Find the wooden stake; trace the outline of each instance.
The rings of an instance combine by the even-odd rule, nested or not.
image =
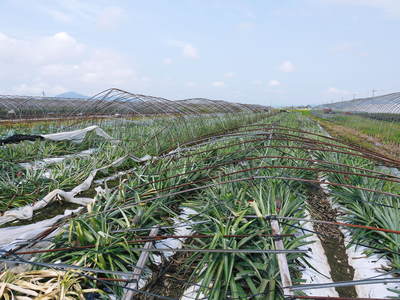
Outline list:
[[[145,266],[150,253],[149,251],[143,251],[140,256],[135,268],[133,272],[132,280],[136,280],[135,281],[128,284],[127,288],[137,289],[140,287],[138,286],[142,271]],[[129,300],[134,299],[134,296],[138,293],[132,290],[127,290],[124,295],[122,299],[125,300]],[[158,235],[159,227],[156,227],[151,230],[149,237],[154,236]],[[148,249],[152,248],[153,244],[153,241],[149,241],[144,245],[144,249]]]
[[[288,265],[285,252],[281,254],[277,254],[278,263],[280,274],[282,285],[283,287],[292,286],[292,282],[291,279]],[[271,223],[272,231],[273,235],[277,235],[281,234],[281,233],[278,221],[275,219],[273,219],[269,222]],[[284,250],[284,247],[283,242],[281,238],[275,238],[274,245],[275,243],[275,248],[278,250]],[[283,288],[284,295],[287,296],[292,296],[293,292],[288,288]]]

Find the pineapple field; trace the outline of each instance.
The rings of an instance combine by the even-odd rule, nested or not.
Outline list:
[[[42,118],[39,109],[21,113],[17,119],[3,119],[0,123],[0,257],[0,299],[304,299],[387,299],[400,297],[400,205],[400,159],[332,135],[313,116],[297,111],[285,111],[191,99],[172,103],[155,99],[129,104],[130,114],[120,115],[120,107],[126,110],[127,104],[112,102],[100,98],[87,105],[83,117],[71,106],[57,106],[57,113],[68,111],[55,118]]]

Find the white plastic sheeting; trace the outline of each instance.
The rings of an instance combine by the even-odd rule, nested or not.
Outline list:
[[[315,284],[332,283],[333,281],[331,277],[331,269],[323,247],[319,238],[315,233],[303,240],[306,242],[314,242],[312,243],[301,247],[298,249],[305,250],[309,250],[309,257],[305,258],[308,263],[316,269],[315,270],[307,266],[305,268],[302,272],[302,279],[306,280],[306,284]],[[339,296],[334,286],[329,288],[325,288],[310,290],[305,291],[307,295],[312,296],[328,296],[337,297]],[[309,222],[304,222],[301,226],[307,230],[314,231],[312,224]],[[311,218],[306,210],[306,220]]]
[[[378,170],[382,172],[385,172],[394,176],[399,177],[400,177],[400,173],[399,169],[395,168],[392,168],[384,166],[378,166]]]
[[[19,246],[20,243],[34,238],[49,228],[57,222],[62,219],[73,214],[77,213],[84,208],[81,207],[74,210],[66,210],[63,215],[59,215],[52,218],[48,219],[32,224],[21,226],[16,226],[4,228],[0,228],[0,249],[6,251],[12,250],[14,247]]]
[[[390,269],[390,260],[374,254],[368,256],[363,253],[368,249],[362,246],[357,246],[350,244],[351,240],[351,235],[350,231],[344,228],[339,228],[342,233],[345,237],[346,253],[348,257],[348,264],[353,267],[355,272],[354,275],[354,280],[361,280],[373,277],[380,276],[377,278],[394,278],[393,274],[383,275],[386,271],[383,271]],[[355,287],[358,297],[394,297],[399,295],[387,289],[400,289],[400,284],[392,283],[383,284],[377,284],[359,285]],[[394,168],[389,168],[382,166],[378,167],[378,170],[390,173],[395,176],[399,176],[400,173],[398,169]],[[336,204],[332,206],[342,213],[345,211],[340,205]],[[330,192],[328,187],[324,190],[328,193]],[[337,220],[343,222],[346,220]],[[330,199],[332,204],[333,201]]]
[[[382,278],[393,278],[393,275],[388,275],[382,276],[383,270],[389,266],[390,262],[385,258],[381,258],[377,255],[373,254],[368,256],[363,253],[367,248],[360,246],[350,245],[351,235],[349,231],[341,227],[338,228],[343,234],[345,238],[346,253],[348,257],[348,264],[354,268],[354,280],[360,280],[376,276],[380,276]],[[388,290],[388,288],[396,289],[400,288],[399,284],[393,283],[389,283],[387,284],[372,284],[355,286],[358,297],[389,297],[398,296],[398,295]],[[400,174],[399,170],[395,168],[389,168],[382,166],[378,167],[378,170],[390,173],[395,176],[399,176]],[[337,209],[338,211],[343,213],[344,209],[339,205],[334,203],[330,197],[328,197],[333,207]],[[328,195],[330,194],[329,184],[323,187],[324,192]],[[320,125],[320,128],[329,138],[330,136]],[[344,221],[339,218],[338,221]]]
[[[31,205],[28,205],[18,208],[7,211],[0,217],[0,225],[16,220],[21,220],[32,219],[34,211],[38,210],[46,206],[56,198],[56,197],[63,198],[65,201],[81,205],[86,205],[93,202],[95,200],[92,198],[80,198],[75,196],[80,193],[89,189],[92,184],[93,180],[98,172],[108,168],[120,165],[124,161],[129,158],[129,156],[125,156],[116,160],[110,164],[106,166],[92,171],[85,181],[68,192],[58,189],[52,191],[48,194],[42,199],[36,202]]]
[[[131,168],[131,169],[124,171],[117,172],[116,174],[109,176],[105,178],[99,179],[94,181],[95,184],[102,184],[107,182],[110,181],[117,179],[121,177],[129,174],[134,172],[137,169],[135,168]]]
[[[339,229],[345,237],[344,243],[346,247],[346,254],[348,258],[348,263],[354,270],[354,275],[353,280],[359,280],[366,279],[377,276],[381,278],[394,278],[392,274],[387,275],[383,275],[385,269],[390,269],[390,264],[389,260],[374,254],[368,256],[363,252],[368,249],[362,246],[356,246],[350,243],[351,241],[351,232],[341,226]],[[379,283],[380,284],[356,285],[355,289],[358,297],[390,297],[398,296],[397,294],[388,290],[389,288],[394,289],[399,289],[400,285],[395,283],[389,283],[385,284]],[[327,197],[332,204],[332,207],[336,209],[339,214],[344,214],[345,210],[338,204],[333,202],[332,197]],[[325,185],[323,189],[328,196],[330,192],[329,186]],[[338,218],[338,221],[345,222],[345,220]]]
[[[201,281],[196,285],[192,285],[187,288],[184,292],[183,296],[179,299],[182,300],[190,300],[197,299],[205,300],[209,299],[201,292],[200,293],[200,289],[202,285],[202,281]],[[212,288],[211,285],[210,288]]]
[[[182,248],[184,242],[187,238],[168,238],[155,243],[155,248],[173,248],[178,249]],[[181,207],[181,214],[173,219],[174,225],[177,225],[188,222],[190,218],[190,215],[194,215],[199,214],[195,210],[185,207]],[[193,231],[188,223],[187,225],[176,227],[174,231],[174,235],[180,236],[185,235],[192,235]],[[153,258],[156,264],[161,263],[161,257],[158,255],[153,255]],[[163,255],[167,259],[176,253],[172,251],[170,252],[164,252]]]
[[[307,284],[332,283],[333,281],[331,277],[331,269],[324,249],[321,242],[320,238],[315,234],[310,235],[312,236],[306,238],[305,241],[313,241],[314,243],[300,247],[300,249],[310,249],[310,255],[306,259],[316,270],[313,269],[307,266],[302,273],[302,279],[305,279]],[[329,288],[324,288],[304,291],[308,296],[328,296],[337,297],[339,296],[334,286]],[[303,227],[307,230],[314,231],[313,225],[309,222],[304,222]],[[322,182],[323,178],[321,174],[318,174],[318,180]],[[310,214],[306,209],[306,219],[310,219]],[[321,183],[320,186],[325,192],[325,185]],[[316,159],[311,151],[308,151],[312,158]],[[323,131],[322,127],[319,128]],[[315,161],[314,164],[318,164]]]
[[[51,164],[58,163],[63,161],[66,159],[68,159],[80,157],[87,157],[96,152],[97,148],[93,148],[91,149],[85,150],[75,154],[71,154],[59,157],[50,158],[46,158],[44,159],[31,162],[19,163],[19,165],[25,168],[34,170],[41,169]]]
[[[64,201],[81,205],[86,205],[93,202],[94,198],[80,198],[75,196],[78,194],[89,189],[94,179],[98,172],[108,168],[120,165],[123,162],[128,159],[141,163],[152,159],[153,157],[149,155],[146,155],[140,158],[132,155],[126,155],[116,160],[107,166],[93,170],[84,182],[77,186],[69,192],[59,189],[54,190],[49,193],[42,199],[32,204],[4,212],[0,217],[0,225],[16,220],[23,220],[32,219],[34,211],[38,210],[46,206],[56,198],[63,198]],[[70,140],[76,142],[82,142],[87,133],[94,130],[97,134],[113,141],[116,141],[97,126],[91,126],[84,129],[67,132],[45,135],[41,135],[45,138],[52,140]],[[50,164],[60,162],[67,158],[71,158],[84,156],[88,156],[98,149],[89,149],[79,153],[57,158],[49,158],[34,162],[26,163],[19,164],[25,168],[38,169]],[[117,174],[117,176],[122,175],[124,174]]]
[[[194,232],[189,222],[191,216],[199,213],[191,208],[181,207],[181,214],[173,219],[174,224],[179,225],[183,223],[188,225],[176,227],[174,231],[174,235],[192,235]],[[204,294],[199,291],[200,289],[201,282],[197,285],[191,285],[184,291],[183,296],[179,299],[182,300],[203,299],[203,300],[207,299]],[[155,244],[156,248],[174,248],[178,249],[182,248],[184,242],[187,238],[183,238],[179,239],[167,239],[160,241]],[[164,256],[167,258],[175,254],[172,250],[171,252],[164,252]],[[159,261],[160,258],[154,257],[155,261]]]
[[[390,262],[386,259],[374,254],[368,256],[364,254],[364,250],[369,250],[364,247],[352,245],[348,247],[351,240],[350,231],[343,229],[341,230],[345,237],[345,243],[347,247],[346,252],[348,256],[348,262],[354,269],[354,280],[361,280],[377,276],[380,276],[377,278],[394,278],[393,274],[383,275],[387,271],[383,271],[390,269]],[[377,284],[359,285],[355,287],[358,297],[394,297],[399,295],[388,290],[389,289],[399,289],[400,285],[395,283],[390,283],[384,284],[381,283]]]
[[[69,140],[75,143],[79,143],[83,142],[84,138],[85,138],[87,133],[91,132],[95,132],[97,135],[109,140],[113,143],[119,143],[119,140],[117,140],[108,135],[105,131],[98,126],[97,125],[93,125],[86,128],[67,132],[56,133],[52,134],[48,134],[40,135],[45,139],[55,141],[60,141]]]
[[[360,246],[355,246],[354,244],[350,244],[351,240],[351,232],[340,226],[339,229],[345,237],[344,243],[346,247],[346,254],[348,258],[348,263],[354,270],[354,275],[353,280],[360,280],[378,276],[381,278],[393,278],[393,275],[388,275],[382,276],[384,269],[389,269],[390,263],[387,259],[374,254],[368,256],[363,253],[367,248]],[[392,283],[385,284],[379,283],[380,284],[356,285],[355,289],[358,297],[389,297],[398,296],[397,294],[388,290],[389,288],[394,289],[400,289],[400,284]],[[325,184],[321,184],[320,186],[327,195],[332,207],[336,209],[339,214],[346,215],[345,210],[337,202],[336,204],[330,196],[329,198],[330,190],[329,185]],[[329,183],[325,176],[321,176],[319,179]],[[338,221],[344,222],[346,221],[339,218]]]

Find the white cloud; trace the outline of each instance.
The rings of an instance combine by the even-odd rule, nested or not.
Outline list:
[[[63,0],[52,0],[50,5],[38,4],[38,8],[43,12],[51,17],[54,21],[65,23],[73,23],[83,22],[97,25],[97,29],[108,30],[113,30],[119,27],[121,23],[125,20],[125,14],[123,9],[117,6],[107,6],[107,1],[99,1]]]
[[[291,61],[287,60],[288,61],[284,61],[279,67],[279,69],[283,72],[289,73],[292,72],[296,71],[295,70],[295,66],[294,65]]]
[[[194,87],[198,85],[194,82],[190,81],[186,83],[186,86],[189,87]]]
[[[198,51],[198,49],[190,43],[184,42],[182,41],[173,40],[169,41],[170,46],[171,45],[180,48],[182,52],[182,55],[185,57],[193,59],[197,59],[200,57]]]
[[[235,76],[236,74],[233,72],[228,72],[224,74],[224,77],[229,78],[231,78]]]
[[[64,23],[69,23],[72,21],[72,17],[69,15],[61,11],[54,9],[49,9],[45,8],[46,13],[48,14],[56,21]]]
[[[186,57],[190,58],[195,59],[199,58],[198,51],[193,45],[189,44],[185,44],[183,47],[183,55]]]
[[[333,49],[334,52],[339,53],[351,54],[363,57],[368,56],[368,52],[365,51],[359,44],[360,43],[348,42],[342,42],[344,43],[337,44]]]
[[[255,85],[261,85],[262,83],[262,81],[260,80],[254,80],[253,83]]]
[[[0,32],[0,62],[7,63],[24,63],[31,65],[53,62],[57,62],[61,60],[70,60],[85,53],[85,45],[78,42],[66,32],[60,32],[50,36],[42,37],[38,38],[34,41],[23,40],[10,37]]]
[[[11,87],[12,94],[21,95],[41,95],[44,91],[46,96],[51,95],[55,95],[63,93],[68,91],[68,90],[61,86],[51,86],[45,83],[41,82],[34,82],[36,83],[28,84],[24,83],[16,85]]]
[[[352,93],[352,92],[345,90],[340,89],[332,87],[330,87],[329,89],[328,87],[327,93],[334,95],[343,95],[343,96],[347,95],[351,95]]]
[[[121,55],[112,51],[100,49],[93,49],[82,43],[66,32],[60,32],[51,36],[39,37],[32,40],[14,38],[0,32],[0,78],[0,93],[15,94],[40,94],[44,89],[47,94],[52,95],[69,90],[76,90],[83,93],[94,93],[113,86],[134,90],[147,85],[149,80],[141,80],[144,78],[138,76],[131,63]]]
[[[214,81],[213,83],[212,81],[212,86],[217,87],[221,87],[225,86],[225,83],[222,81]]]
[[[151,78],[147,76],[144,76],[140,77],[140,80],[144,82],[148,82],[151,81]],[[134,75],[133,73],[132,75]]]
[[[94,4],[93,2],[76,0],[54,0],[53,3],[54,6],[59,7],[60,10],[72,16],[76,19],[80,19],[93,20],[98,13],[102,8],[101,4],[99,5]]]
[[[280,81],[276,80],[270,80],[268,84],[269,86],[274,87],[278,86],[282,83]]]
[[[362,6],[364,6],[383,10],[388,16],[395,17],[400,17],[400,1],[398,0],[324,0],[322,1],[333,3],[345,5]]]
[[[251,11],[247,11],[245,15],[247,18],[254,19],[256,18],[256,14],[255,13]]]
[[[334,52],[352,52],[356,47],[357,46],[353,43],[348,42],[344,42],[335,46],[333,49]]]
[[[173,63],[173,60],[171,58],[167,57],[168,58],[164,58],[163,61],[164,64],[168,65]]]
[[[99,28],[107,30],[114,30],[118,28],[122,22],[125,16],[123,11],[120,7],[112,6],[111,7],[107,7],[98,13],[97,20],[97,24]]]
[[[117,54],[110,51],[100,50],[95,50],[91,55],[90,59],[81,62],[76,71],[76,75],[85,83],[93,85],[97,85],[100,83],[105,83],[110,86],[123,86],[130,80],[138,80],[136,72],[131,68],[125,65],[126,61]],[[140,80],[147,81],[145,77],[141,77]]]
[[[66,0],[53,0],[51,4],[52,4],[50,9],[50,5],[38,5],[38,8],[42,11],[47,14],[56,21],[63,22],[70,22],[79,20],[90,21],[94,21],[99,10],[101,9],[96,6],[91,5],[87,2],[76,0],[64,1]]]
[[[254,27],[255,29],[255,23],[253,22],[242,22],[238,24],[238,27],[240,31],[248,31],[253,29]]]

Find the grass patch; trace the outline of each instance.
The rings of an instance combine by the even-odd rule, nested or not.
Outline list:
[[[387,143],[391,143],[400,144],[400,124],[393,122],[386,121],[380,120],[376,120],[360,116],[352,115],[347,115],[336,114],[327,116],[319,115],[318,116],[326,121],[341,125],[355,129],[363,133],[379,139],[383,142]]]

